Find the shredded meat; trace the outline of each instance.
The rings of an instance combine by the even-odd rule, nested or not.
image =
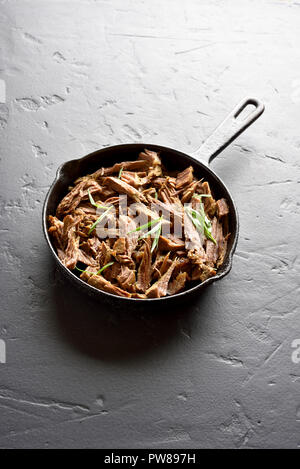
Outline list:
[[[198,184],[197,180],[196,182],[192,182],[184,191],[182,194],[181,201],[183,204],[186,203],[190,202],[190,201],[196,190],[198,185]]]
[[[173,281],[169,283],[168,292],[169,295],[172,295],[177,293],[183,290],[184,289],[187,278],[187,273],[185,272],[180,272]]]
[[[184,224],[185,236],[185,246],[187,250],[197,250],[201,251],[203,248],[202,233],[199,233],[189,216],[185,214]]]
[[[124,181],[120,179],[115,177],[109,176],[104,179],[103,183],[111,188],[117,192],[121,194],[125,194],[132,198],[134,201],[139,202],[139,201],[146,202],[146,200],[144,196],[136,189]]]
[[[151,167],[157,166],[161,166],[161,161],[159,156],[157,152],[152,151],[145,149],[144,152],[142,152],[139,154],[138,161],[141,160],[147,161]]]
[[[78,261],[79,253],[79,237],[76,233],[76,225],[74,220],[71,215],[67,215],[64,220],[64,230],[63,237],[66,241],[66,246],[63,257],[61,259],[64,265],[70,269],[74,269]]]
[[[97,182],[89,178],[85,178],[85,179],[78,183],[62,200],[58,206],[56,212],[56,216],[60,217],[74,210],[79,204],[82,200],[88,197],[88,189],[91,194],[101,193],[101,188]]]
[[[120,178],[123,181],[137,189],[147,184],[148,182],[148,178],[146,177],[146,173],[143,173],[143,174],[142,178],[137,172],[123,171]]]
[[[79,249],[78,256],[78,262],[80,262],[86,265],[91,266],[98,266],[98,264],[97,260],[90,255],[85,252],[81,249]]]
[[[62,239],[63,231],[63,226],[64,226],[63,222],[58,219],[57,217],[53,216],[50,215],[48,220],[49,222],[49,227],[48,232],[52,235],[53,241],[55,246],[58,251],[63,251],[64,249],[64,244]]]
[[[176,180],[176,189],[180,189],[188,185],[192,182],[193,182],[193,168],[194,167],[190,166],[183,171],[179,173],[178,174]]]
[[[218,217],[220,218],[224,216],[229,214],[229,208],[226,199],[222,198],[216,202],[217,206]]]
[[[93,236],[95,237],[92,237],[83,242],[80,247],[85,253],[97,258],[99,252],[101,247],[101,243],[98,237],[97,236]]]
[[[171,265],[166,272],[162,275],[160,279],[153,284],[146,292],[146,294],[148,298],[159,298],[163,296],[166,296],[169,282],[174,269],[176,265],[176,260],[174,260]]]
[[[144,242],[142,259],[138,270],[138,278],[136,286],[137,290],[144,293],[147,289],[150,283],[151,277],[151,238],[149,237]]]
[[[135,292],[135,286],[136,278],[135,271],[130,269],[126,266],[125,265],[121,265],[120,273],[117,277],[117,279],[119,283],[121,288],[127,291],[130,291]]]
[[[135,161],[130,161],[119,163],[117,163],[111,167],[107,168],[101,168],[91,175],[92,178],[97,179],[104,176],[108,176],[115,173],[119,173],[121,169],[127,171],[144,171],[148,169],[149,165],[147,161],[141,161],[137,160]]]
[[[81,279],[85,281],[89,284],[98,289],[106,291],[106,292],[125,297],[131,297],[131,294],[108,281],[103,276],[95,274],[86,271],[81,274]]]
[[[165,203],[160,200],[156,199],[152,199],[152,203],[156,209],[157,210],[161,213],[168,218],[170,216],[174,223],[175,221],[178,225],[182,224],[183,212],[183,206],[179,207],[175,205],[169,203]]]
[[[97,289],[122,297],[139,299],[158,298],[168,295],[174,295],[215,275],[226,259],[230,210],[225,198],[215,199],[209,183],[195,177],[192,165],[180,172],[170,172],[165,169],[157,152],[145,149],[136,160],[116,163],[109,167],[102,167],[90,175],[84,175],[77,179],[58,205],[55,213],[48,218],[48,229],[58,256],[65,266],[79,275],[81,279]],[[106,207],[111,209],[103,215]],[[101,223],[96,223],[102,215]],[[201,198],[203,194],[209,196]]]
[[[216,275],[216,270],[212,267],[203,263],[201,264],[196,264],[192,270],[191,279],[192,280],[196,281],[197,280],[203,281],[207,279]]]
[[[205,181],[205,182],[202,183],[202,193],[210,195],[210,197],[205,197],[204,200],[205,211],[207,212],[209,216],[213,217],[216,211],[216,202],[212,195],[209,183]]]
[[[207,240],[206,249],[207,261],[208,265],[212,266],[213,267],[216,263],[218,259],[218,244],[213,243],[211,240]],[[215,216],[212,222],[212,236],[216,239],[217,239],[218,229],[218,221],[216,217]]]
[[[176,251],[184,248],[186,243],[182,240],[174,237],[170,235],[169,237],[160,236],[159,241],[159,249],[163,251]]]

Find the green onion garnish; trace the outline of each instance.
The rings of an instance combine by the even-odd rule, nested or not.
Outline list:
[[[97,275],[101,274],[101,272],[110,266],[114,264],[114,262],[110,262],[105,265],[99,270],[95,273],[96,272],[92,272],[85,270],[80,269],[76,266],[75,265],[75,269],[83,273],[86,272],[91,273],[91,275]]]
[[[149,222],[143,225],[141,225],[135,229],[128,232],[127,235],[131,234],[131,233],[135,232],[148,228],[153,225],[153,224],[161,221],[163,217],[162,216],[156,219],[152,220]]]
[[[202,197],[211,197],[211,195],[209,194],[196,194],[191,197],[194,198],[201,200],[200,201],[202,200]]]
[[[142,239],[149,236],[157,231],[161,227],[161,223],[159,221],[153,228],[142,235],[138,240]]]
[[[79,269],[76,265],[75,268],[73,268],[83,273],[87,271],[85,270]]]
[[[162,227],[162,222],[163,216],[162,216],[158,218],[136,228],[136,229],[129,232],[126,234],[130,234],[134,232],[140,231],[144,229],[148,228],[154,224],[156,224],[154,227],[142,235],[138,240],[140,240],[149,236],[151,236],[151,234],[156,233],[153,241],[151,249],[151,253],[152,253],[158,244],[158,241],[161,233]]]
[[[162,228],[162,224],[160,221],[159,226],[159,228],[153,241],[151,249],[151,253],[153,252],[156,247],[157,247],[158,243]]]
[[[95,221],[89,230],[88,233],[89,234],[94,230],[98,223],[100,223],[107,214],[113,207],[114,206],[109,206],[111,207],[106,207],[106,211],[101,214],[99,218]]]
[[[185,208],[187,213],[192,221],[194,225],[200,232],[205,234],[206,238],[210,239],[216,245],[216,241],[213,237],[211,232],[212,230],[212,226],[210,221],[206,215],[204,209],[203,203],[201,203],[200,206],[200,211],[198,211],[190,207]]]
[[[164,217],[161,217],[161,219],[154,227],[139,238],[139,240],[144,238],[150,236],[155,233],[155,236],[153,242],[152,241],[151,253],[154,251],[158,244],[159,238],[161,234],[162,228],[162,218]]]
[[[96,203],[90,192],[90,189],[88,189],[88,192],[90,203],[94,206],[98,208],[104,209],[108,209],[106,208],[108,207],[100,205]]]
[[[104,270],[110,266],[114,264],[114,262],[110,262],[108,263],[101,268],[97,273],[98,276],[103,270]]]
[[[122,175],[123,169],[123,168],[122,166],[119,172],[118,177],[120,180]]]

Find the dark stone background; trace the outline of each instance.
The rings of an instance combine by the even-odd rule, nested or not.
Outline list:
[[[0,336],[7,346],[7,364],[0,364],[0,447],[141,447],[145,448],[246,447],[299,447],[300,365],[292,363],[292,341],[300,337],[299,323],[300,119],[300,2],[291,1],[135,1],[125,0],[25,1],[1,0],[0,5],[1,60],[0,79],[6,82],[6,103],[0,104],[1,185],[1,283]],[[239,209],[241,231],[232,271],[225,279],[211,286],[193,302],[169,311],[130,315],[126,310],[117,313],[84,297],[63,280],[56,271],[41,230],[41,205],[59,164],[107,145],[137,141],[158,143],[191,153],[245,94],[259,97],[267,105],[264,115],[211,164],[230,189]]]

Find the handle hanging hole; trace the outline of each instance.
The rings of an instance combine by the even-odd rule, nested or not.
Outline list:
[[[254,111],[256,108],[257,107],[253,104],[249,104],[247,103],[240,109],[237,112],[234,116],[235,119],[239,118],[238,119],[239,121],[243,121],[247,119]]]

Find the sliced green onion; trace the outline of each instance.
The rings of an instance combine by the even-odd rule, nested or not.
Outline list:
[[[201,202],[202,197],[211,197],[211,195],[209,194],[196,194],[191,197],[194,198],[195,198],[200,200]]]
[[[98,208],[104,209],[108,209],[106,208],[108,207],[104,206],[97,204],[92,196],[92,195],[90,191],[90,189],[88,189],[88,192],[90,203],[94,206]]]
[[[205,236],[215,244],[216,244],[216,241],[213,237],[211,233],[212,227],[210,220],[208,218],[205,213],[203,203],[201,203],[200,206],[200,211],[198,211],[190,207],[186,207],[186,211],[193,223],[197,230],[204,234]]]
[[[123,169],[123,168],[122,166],[119,172],[118,177],[120,180],[122,175]]]
[[[128,235],[134,232],[140,231],[144,229],[148,228],[153,225],[153,224],[158,222],[162,220],[163,217],[162,216],[156,219],[152,220],[149,222],[143,225],[141,225],[135,229],[128,232],[127,235]]]
[[[159,228],[155,237],[153,241],[151,249],[151,253],[153,252],[156,247],[157,247],[158,243],[162,228],[162,223],[160,223],[159,226]]]
[[[204,227],[204,232],[206,237],[211,240],[214,244],[217,244],[215,239],[213,237],[211,233],[211,230],[208,229],[206,225]]]
[[[114,262],[111,262],[105,265],[99,270],[96,272],[97,273],[88,271],[86,269],[84,270],[80,269],[76,266],[75,265],[75,269],[83,273],[88,272],[86,273],[91,273],[91,275],[98,275],[104,270],[110,266],[114,264]]]
[[[76,265],[74,269],[75,271],[75,269],[83,273],[87,271],[85,270],[79,269]]]
[[[108,263],[101,268],[96,274],[98,275],[104,270],[110,266],[114,264],[114,262],[109,262],[111,263]]]
[[[142,235],[138,240],[142,239],[149,236],[154,233],[161,228],[161,223],[159,223],[156,225],[150,230]]]
[[[107,214],[113,207],[114,206],[111,206],[105,209],[107,210],[101,214],[99,218],[95,221],[89,230],[88,233],[89,234],[94,230],[98,223],[99,223],[104,219]]]

